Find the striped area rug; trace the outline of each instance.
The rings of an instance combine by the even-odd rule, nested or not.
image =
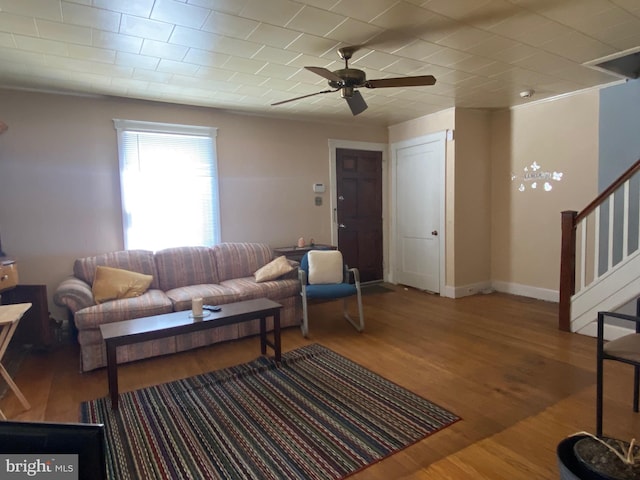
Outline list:
[[[108,397],[83,403],[81,407],[82,422],[105,423],[107,435],[107,469],[111,479],[339,479],[354,473],[412,444],[458,420],[457,416],[318,344],[313,344],[284,354],[280,365],[270,358],[261,357],[249,363],[157,386],[121,394],[118,411],[113,413]]]

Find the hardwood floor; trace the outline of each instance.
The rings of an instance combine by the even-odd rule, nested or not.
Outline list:
[[[393,292],[369,294],[363,298],[367,330],[360,335],[340,317],[341,306],[335,302],[311,306],[309,339],[303,339],[298,328],[285,329],[282,336],[283,352],[310,343],[320,343],[463,417],[461,421],[372,466],[352,477],[356,479],[558,479],[554,448],[562,438],[578,431],[595,429],[595,339],[557,330],[557,304],[497,293],[453,300],[391,285]],[[33,407],[25,413],[11,392],[0,402],[0,408],[13,420],[78,421],[79,402],[107,395],[106,369],[79,374],[77,346],[63,345],[48,353],[31,354],[24,362],[14,379]],[[120,391],[131,390],[249,361],[259,355],[259,340],[255,337],[119,367]],[[632,367],[610,361],[605,367],[604,434],[627,439],[640,436],[640,414],[632,413]]]

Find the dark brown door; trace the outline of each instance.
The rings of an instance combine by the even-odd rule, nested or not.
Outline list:
[[[338,247],[343,254],[345,261],[349,267],[358,267],[362,283],[383,279],[382,224],[382,152],[345,149],[337,148],[336,153],[337,223],[338,227]]]

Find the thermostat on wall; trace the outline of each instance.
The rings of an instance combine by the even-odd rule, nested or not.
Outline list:
[[[317,183],[313,184],[313,192],[316,193],[324,193],[325,191],[325,185],[321,183]]]

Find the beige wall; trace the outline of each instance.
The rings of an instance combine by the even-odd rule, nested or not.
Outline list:
[[[519,286],[526,286],[530,296],[553,299],[557,298],[561,235],[560,226],[561,210],[582,210],[597,194],[599,91],[593,90],[552,101],[538,103],[492,114],[492,218],[491,273],[492,281],[498,288],[519,293]],[[539,171],[563,172],[561,182],[551,182],[554,189],[546,193],[542,188],[532,189],[529,181],[524,192],[519,192],[520,179],[511,180],[512,173],[521,178],[525,167],[530,168],[534,161],[541,167]]]
[[[123,248],[116,135],[112,119],[117,118],[212,126],[218,128],[217,142],[220,180],[222,241],[264,241],[274,246],[292,244],[302,235],[320,242],[330,242],[330,217],[328,193],[324,194],[323,207],[314,206],[313,182],[329,183],[329,139],[387,143],[387,132],[385,128],[358,127],[356,122],[348,126],[283,120],[232,114],[211,109],[110,98],[93,98],[0,90],[1,117],[10,127],[0,138],[0,229],[4,251],[18,258],[21,283],[47,284],[50,298],[59,281],[71,272],[73,260],[80,256]]]
[[[451,284],[456,287],[455,296],[463,296],[489,287],[491,283],[491,188],[490,125],[491,113],[485,110],[457,109],[455,121],[455,172],[454,176],[455,206],[454,210],[455,226],[454,265],[455,276]]]
[[[0,138],[0,231],[5,251],[19,259],[21,283],[45,283],[51,296],[58,282],[71,272],[72,260],[79,256],[123,248],[116,136],[112,119],[117,118],[213,126],[217,127],[221,199],[222,237],[224,241],[265,241],[274,246],[293,243],[300,235],[321,242],[330,242],[329,192],[324,194],[324,206],[315,207],[312,183],[329,183],[329,139],[392,144],[443,130],[455,130],[455,140],[447,142],[445,199],[446,223],[446,285],[454,289],[490,281],[501,290],[544,298],[557,294],[560,240],[560,211],[582,209],[597,194],[598,126],[598,91],[593,91],[498,112],[452,109],[384,129],[292,121],[231,114],[211,109],[117,99],[80,97],[0,90],[1,117],[10,127]],[[535,161],[545,170],[563,172],[563,178],[551,192],[529,189],[520,193],[510,175],[519,175]]]

